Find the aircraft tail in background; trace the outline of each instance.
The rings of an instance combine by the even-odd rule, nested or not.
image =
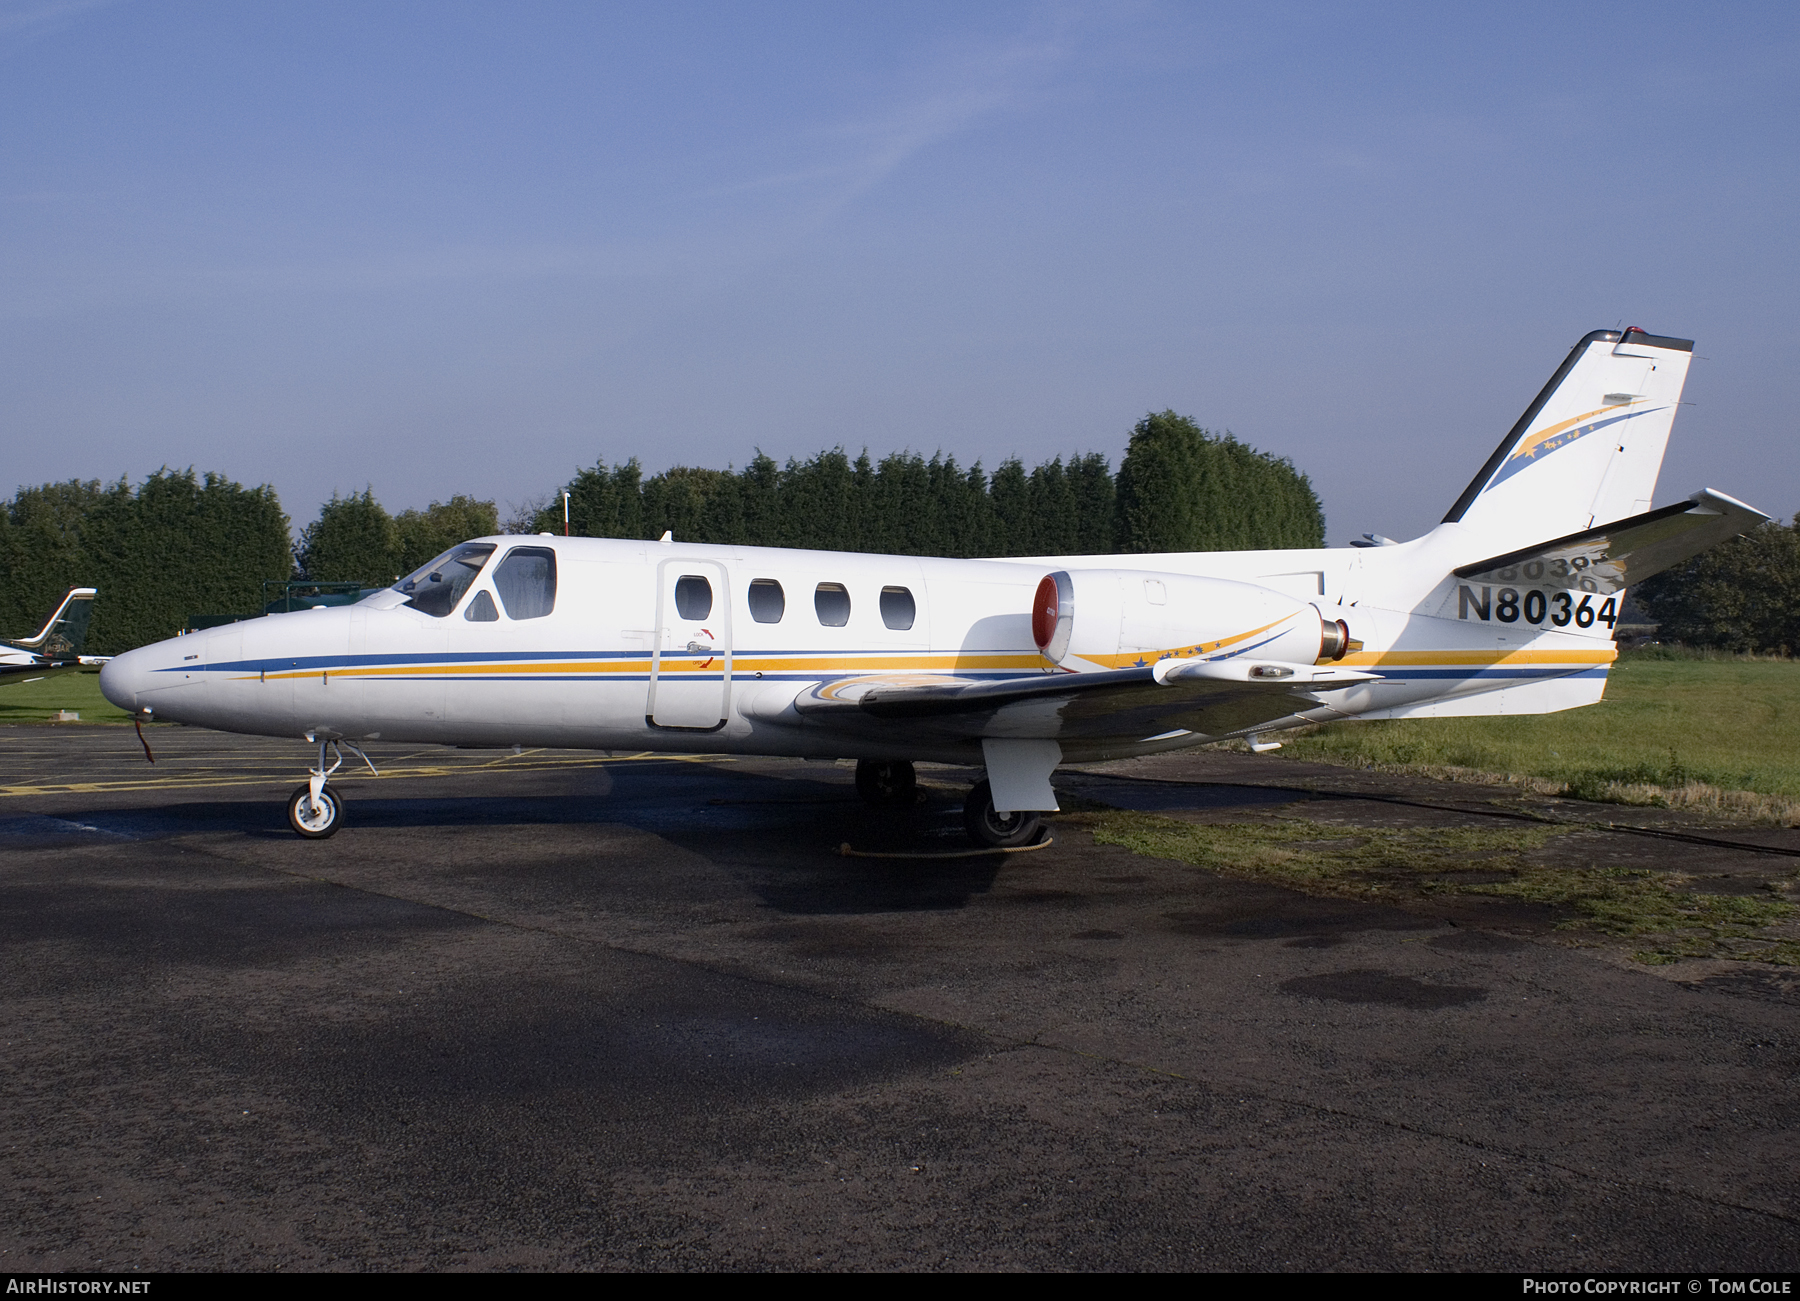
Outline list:
[[[67,659],[79,657],[91,619],[96,589],[83,587],[70,590],[42,628],[32,637],[5,640],[5,645],[52,659]]]
[[[33,636],[0,641],[0,681],[19,681],[76,668],[81,662],[98,663],[93,660],[84,661],[81,653],[91,619],[96,588],[76,588],[69,591],[41,629]]]

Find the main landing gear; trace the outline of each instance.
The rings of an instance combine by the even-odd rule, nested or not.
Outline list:
[[[990,783],[985,777],[971,791],[965,802],[963,816],[966,830],[975,844],[992,848],[1013,848],[1034,844],[1041,836],[1043,829],[1042,813],[1032,811],[1014,811],[1002,813],[995,809]]]
[[[328,780],[343,763],[343,750],[347,749],[363,761],[373,775],[379,776],[379,772],[359,746],[345,740],[318,740],[318,766],[310,771],[309,780],[294,790],[288,802],[288,817],[292,829],[303,838],[322,839],[333,835],[341,824],[344,808],[341,795],[326,788]],[[326,761],[328,748],[334,757],[328,768]],[[315,739],[309,733],[307,739]]]
[[[965,828],[974,844],[983,848],[1013,848],[1036,843],[1043,836],[1043,815],[1035,811],[1000,812],[995,809],[990,782],[984,778],[973,789],[965,802],[963,816]],[[871,807],[886,809],[912,808],[919,802],[914,764],[906,761],[860,760],[856,769],[856,789],[862,800]]]
[[[917,801],[917,783],[913,763],[906,761],[884,761],[862,760],[857,763],[855,782],[858,795],[871,807],[884,808],[912,807]]]

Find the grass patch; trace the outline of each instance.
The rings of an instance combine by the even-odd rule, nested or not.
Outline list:
[[[1557,929],[1634,941],[1633,957],[1651,965],[1693,957],[1731,958],[1800,966],[1800,942],[1764,934],[1765,928],[1793,918],[1800,909],[1774,890],[1743,896],[1694,893],[1680,888],[1688,878],[1636,869],[1557,867],[1531,861],[1573,827],[1523,824],[1488,827],[1373,828],[1265,814],[1254,821],[1200,824],[1138,812],[1115,811],[1073,818],[1091,827],[1095,840],[1148,856],[1184,862],[1239,878],[1272,882],[1317,894],[1397,902],[1453,894],[1497,896],[1550,905],[1568,911]]]
[[[0,684],[0,723],[44,723],[60,710],[79,711],[81,722],[129,723],[133,716],[109,703],[100,692],[98,670],[90,672],[64,672],[35,681],[16,681]]]
[[[1611,670],[1605,699],[1594,705],[1551,715],[1370,721],[1333,724],[1293,737],[1280,753],[1299,759],[1449,776],[1475,773],[1546,783],[1544,789],[1591,800],[1698,808],[1790,824],[1800,819],[1800,661],[1674,655],[1656,648],[1623,656]],[[1762,799],[1728,798],[1742,792]]]
[[[1508,823],[1496,826],[1374,828],[1271,815],[1244,822],[1196,823],[1141,812],[1115,811],[1081,816],[1101,843],[1117,844],[1145,855],[1182,861],[1246,878],[1317,888],[1319,892],[1359,898],[1430,893],[1431,883],[1447,873],[1478,871],[1484,874],[1518,871],[1526,857],[1576,828],[1546,824]]]
[[[1654,965],[1695,957],[1732,958],[1800,966],[1800,942],[1761,935],[1762,929],[1794,917],[1796,906],[1772,891],[1750,896],[1699,894],[1673,888],[1670,875],[1637,869],[1537,868],[1523,871],[1514,882],[1466,885],[1462,892],[1502,896],[1575,908],[1579,917],[1559,923],[1559,927],[1587,929],[1615,937],[1649,942],[1632,953],[1635,960]]]

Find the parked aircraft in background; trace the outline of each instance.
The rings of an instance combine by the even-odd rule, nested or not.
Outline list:
[[[343,755],[374,740],[857,758],[857,787],[870,802],[911,802],[914,759],[984,766],[964,812],[971,836],[988,847],[1029,843],[1056,802],[1050,779],[1057,764],[1149,754],[1327,720],[1550,712],[1599,701],[1615,651],[1611,635],[1626,586],[1768,518],[1711,490],[1654,510],[1650,502],[1693,344],[1636,330],[1590,332],[1569,355],[1436,528],[1412,542],[1336,549],[960,560],[620,540],[498,536],[469,541],[354,606],[267,617],[166,641],[117,657],[101,674],[106,697],[140,716],[305,740],[318,746],[318,767],[289,800],[290,822],[303,837],[330,836],[342,822],[342,800],[327,784]]]
[[[80,655],[92,614],[92,603],[97,593],[95,588],[76,588],[70,590],[37,634],[30,637],[0,641],[0,683],[34,680],[87,665],[101,665],[105,660]]]

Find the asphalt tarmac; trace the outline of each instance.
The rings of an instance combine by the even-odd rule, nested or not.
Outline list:
[[[334,839],[308,843],[287,830],[284,805],[307,760],[303,745],[157,727],[149,766],[129,728],[0,727],[0,1270],[805,1269],[1791,1270],[1800,1256],[1800,994],[1766,971],[1653,971],[1567,941],[1519,908],[1425,910],[1311,897],[1105,846],[1065,822],[1050,849],[1004,857],[864,860],[837,849],[959,850],[963,771],[928,770],[928,802],[910,814],[873,813],[855,801],[850,768],[826,763],[434,750],[374,752],[384,776],[344,777],[348,822]],[[1063,783],[1082,797],[1183,813],[1292,803],[1303,767],[1274,757],[1199,755],[1117,766]],[[1616,840],[1612,853],[1709,855],[1721,874],[1774,871],[1767,855]]]

